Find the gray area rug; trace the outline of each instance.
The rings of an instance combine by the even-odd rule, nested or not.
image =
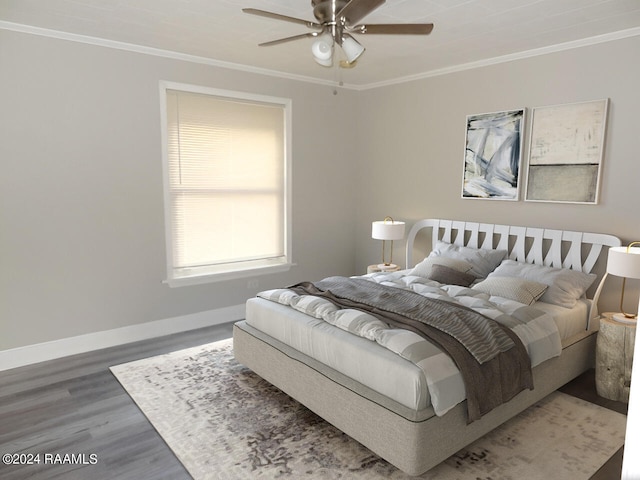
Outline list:
[[[194,479],[412,479],[374,454],[235,361],[231,339],[113,367],[112,371]],[[418,478],[445,480],[536,480],[589,479],[623,444],[626,420],[625,416],[565,394],[556,392]]]

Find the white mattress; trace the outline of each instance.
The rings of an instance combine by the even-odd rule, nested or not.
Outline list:
[[[389,398],[415,411],[420,411],[432,405],[424,372],[416,365],[374,342],[337,328],[324,321],[304,314],[289,307],[260,298],[253,298],[247,302],[246,322],[257,329]],[[538,302],[534,306],[552,315],[556,323],[562,340],[585,330],[587,314],[589,309],[589,300],[579,301],[574,310]],[[411,332],[406,334],[417,335]]]

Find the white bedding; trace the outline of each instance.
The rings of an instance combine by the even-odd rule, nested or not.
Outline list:
[[[247,301],[247,324],[259,330],[391,399],[415,411],[421,411],[431,406],[425,376],[420,368],[391,351],[384,348],[372,341],[354,335],[331,325],[322,320],[311,317],[286,306],[259,298],[253,298]]]
[[[247,302],[247,323],[259,330],[411,409],[419,411],[432,406],[437,415],[442,415],[465,399],[464,384],[460,373],[450,357],[429,342],[413,332],[392,328],[363,312],[341,310],[319,297],[299,296],[285,288],[260,293],[258,298]],[[585,329],[589,303],[580,301],[573,310],[537,302],[536,319],[517,326],[513,329],[524,343],[534,366],[561,353],[561,340]],[[532,308],[514,301],[455,286],[443,286],[438,283],[400,273],[382,273],[363,277],[377,282],[401,288],[408,288],[427,296],[455,301],[493,318],[519,310]]]
[[[553,318],[559,330],[560,337],[563,341],[583,332],[587,329],[587,319],[589,314],[592,301],[583,297],[577,301],[575,307],[571,308],[567,308],[539,301],[535,303],[534,307],[550,314]]]

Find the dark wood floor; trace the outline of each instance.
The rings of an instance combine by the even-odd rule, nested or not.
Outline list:
[[[49,479],[133,479],[137,480],[180,479],[189,480],[191,477],[110,372],[110,366],[231,337],[232,325],[228,324],[74,356],[15,369],[0,373],[0,453],[41,454],[40,464],[7,466],[0,461],[0,478],[4,480]],[[626,405],[598,397],[595,390],[594,371],[586,373],[563,388],[565,392],[626,414]],[[622,462],[622,449],[617,453],[591,480],[608,480],[620,478]],[[65,461],[64,454],[76,455],[74,459],[86,464],[51,464]],[[44,454],[51,454],[46,464]]]

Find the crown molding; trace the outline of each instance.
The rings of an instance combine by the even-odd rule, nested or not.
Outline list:
[[[325,80],[273,70],[172,51],[89,36],[4,21],[0,21],[0,29],[70,41],[172,59],[280,78],[336,87],[336,81]],[[554,45],[481,60],[428,71],[422,73],[400,77],[384,81],[361,85],[341,83],[339,88],[361,91],[400,84],[499,64],[560,52],[632,37],[640,35],[640,26],[628,29]]]
[[[404,83],[422,79],[440,76],[463,71],[504,63],[565,51],[632,37],[640,35],[640,27],[633,28],[587,38],[515,53],[507,55],[485,59],[478,61],[466,63],[429,71],[419,74],[401,77],[387,81],[377,82],[360,86],[358,90],[365,90]]]
[[[273,70],[225,61],[173,51],[90,36],[71,33],[28,25],[9,22],[0,20],[0,30],[6,30],[80,43],[154,56],[223,68],[293,80],[329,86],[335,86],[335,81],[325,80]],[[347,85],[342,85],[341,88],[352,88]]]

